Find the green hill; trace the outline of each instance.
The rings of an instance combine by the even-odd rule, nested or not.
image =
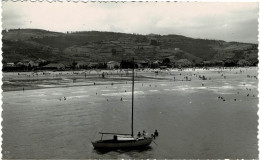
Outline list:
[[[71,63],[71,61],[92,62],[105,62],[113,60],[118,61],[128,59],[134,55],[137,59],[144,60],[161,60],[168,58],[172,61],[185,58],[195,63],[199,63],[205,60],[213,61],[230,59],[234,59],[238,60],[243,59],[250,61],[257,61],[258,45],[246,43],[228,42],[216,40],[196,39],[191,38],[178,35],[167,35],[163,36],[154,34],[146,35],[128,34],[122,33],[108,32],[90,31],[78,32],[62,33],[36,29],[13,29],[15,30],[2,31],[3,39],[3,62],[15,62],[22,61],[27,59],[34,60],[39,58],[47,60],[51,62],[56,62]]]

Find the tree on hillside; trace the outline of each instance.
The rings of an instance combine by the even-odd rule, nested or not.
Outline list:
[[[76,68],[77,62],[74,61],[76,60],[73,60],[72,64],[73,74],[75,69]]]
[[[227,60],[224,62],[224,66],[227,67],[232,67],[236,66],[237,62],[236,64],[235,60]]]
[[[114,49],[111,49],[112,55],[116,55],[117,52],[116,49],[112,48]]]
[[[169,58],[165,58],[164,60],[163,58],[163,65],[168,66],[166,67],[170,67],[171,63]]]
[[[157,40],[153,39],[151,39],[150,45],[157,46],[158,44]]]
[[[184,57],[184,53],[183,52],[179,52],[175,54],[175,57],[178,59],[183,59]]]
[[[241,50],[236,50],[232,52],[235,53],[234,57],[232,58],[237,59],[243,59],[244,57],[244,52]]]
[[[165,58],[164,60],[163,58],[163,63],[165,64],[169,64],[170,63],[170,59],[169,58]]]
[[[132,68],[133,68],[133,61],[123,60],[122,60],[120,64],[120,66],[117,66],[123,69]],[[139,65],[135,64],[135,68],[138,68],[138,66]]]

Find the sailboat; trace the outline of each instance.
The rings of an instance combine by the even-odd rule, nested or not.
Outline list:
[[[94,143],[92,140],[92,144],[95,149],[122,149],[126,148],[129,149],[136,148],[140,148],[145,147],[150,145],[153,139],[153,137],[148,137],[144,136],[140,137],[134,137],[134,133],[133,129],[134,123],[133,125],[133,121],[134,97],[134,59],[133,57],[133,61],[132,88],[132,108],[131,127],[131,134],[110,133],[99,132],[100,135],[101,133],[101,140],[94,141]],[[113,135],[113,137],[112,139],[104,140],[102,139],[103,135]]]

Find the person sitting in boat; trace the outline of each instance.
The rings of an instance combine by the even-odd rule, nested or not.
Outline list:
[[[114,141],[117,141],[117,135],[114,135]]]
[[[141,133],[139,131],[137,135],[138,137],[139,139],[141,137]]]
[[[154,135],[154,136],[158,136],[159,134],[157,130],[155,130]]]
[[[146,134],[145,130],[143,130],[143,131],[143,135],[145,138]]]

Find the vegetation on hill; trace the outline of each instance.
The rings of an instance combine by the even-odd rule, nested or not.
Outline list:
[[[62,33],[36,29],[13,29],[15,30],[2,31],[3,37],[3,61],[4,63],[28,60],[44,59],[50,62],[55,62],[72,63],[73,61],[80,62],[102,62],[127,60],[134,55],[136,59],[153,61],[167,58],[172,62],[181,59],[186,59],[195,64],[201,63],[203,61],[220,61],[233,60],[238,61],[242,59],[253,63],[257,63],[258,44],[255,44],[219,41],[217,40],[195,39],[178,35],[164,35],[166,36],[152,34],[148,35],[128,34],[122,33],[93,31],[79,32],[72,32]]]

